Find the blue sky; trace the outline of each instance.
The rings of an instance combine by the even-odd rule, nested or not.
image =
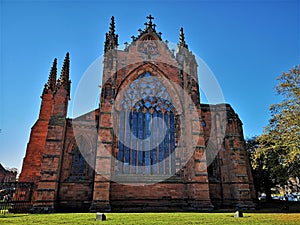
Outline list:
[[[191,50],[205,61],[213,72],[221,87],[226,102],[231,104],[239,115],[244,124],[244,130],[245,138],[260,134],[270,118],[268,106],[281,100],[274,90],[276,83],[275,78],[300,62],[300,4],[298,0],[231,1],[223,0],[213,1],[90,1],[7,1],[1,0],[0,6],[1,46],[0,71],[1,76],[0,81],[0,161],[4,166],[21,168],[22,163],[31,129],[38,116],[40,104],[40,97],[44,84],[47,80],[50,68],[54,58],[58,58],[59,74],[66,51],[70,52],[71,62],[72,98],[79,80],[91,63],[103,53],[104,36],[108,29],[111,15],[116,17],[116,31],[119,35],[120,44],[131,41],[131,36],[138,34],[138,29],[143,28],[148,14],[155,16],[156,30],[162,32],[162,38],[174,43],[178,43],[180,26],[184,28],[186,40]]]

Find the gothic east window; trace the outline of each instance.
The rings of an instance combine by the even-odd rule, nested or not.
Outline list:
[[[122,104],[119,116],[118,155],[118,174],[140,174],[163,175],[175,174],[175,129],[176,121],[175,110],[170,97],[165,87],[157,76],[153,76],[148,72],[140,76],[127,87],[124,93],[121,104]]]

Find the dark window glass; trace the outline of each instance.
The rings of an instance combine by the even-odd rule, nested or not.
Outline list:
[[[86,163],[84,158],[80,152],[78,148],[79,147],[76,147],[73,153],[73,158],[72,171],[72,175],[81,176],[85,175],[85,173]]]
[[[171,174],[175,173],[175,158],[172,154],[175,150],[175,123],[174,108],[171,103],[171,99],[164,86],[157,77],[153,76],[149,73],[145,73],[136,80],[131,83],[124,93],[122,104],[122,109],[119,114],[120,126],[119,134],[118,165],[118,174]]]

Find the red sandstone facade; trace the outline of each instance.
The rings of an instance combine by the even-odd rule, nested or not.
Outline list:
[[[33,212],[50,212],[67,210],[90,211],[169,211],[185,210],[189,211],[208,210],[215,208],[253,208],[254,204],[255,194],[250,166],[246,151],[241,121],[229,104],[212,105],[200,104],[200,99],[196,61],[194,55],[188,49],[182,28],[177,53],[172,52],[161,38],[161,33],[156,32],[155,26],[152,22],[153,17],[149,16],[144,30],[140,30],[138,37],[133,37],[132,43],[126,45],[125,50],[118,50],[118,34],[116,36],[113,17],[109,31],[106,35],[103,68],[102,88],[99,108],[73,119],[66,118],[70,96],[69,63],[69,53],[66,56],[60,77],[56,82],[57,67],[55,58],[47,83],[44,88],[39,117],[32,129],[19,181],[35,182]],[[125,96],[136,91],[130,87],[142,77],[159,82],[142,88],[143,94],[163,88],[167,99],[145,96],[128,109],[124,106],[132,104]],[[162,146],[155,146],[152,138],[140,145],[140,140],[135,141],[130,131],[137,129],[135,136],[143,135],[145,141],[148,130],[154,134],[160,134],[160,125],[168,131]],[[163,124],[153,125],[155,116],[162,115]],[[148,143],[152,150],[140,152]],[[131,117],[130,128],[123,125]],[[151,125],[147,125],[146,113],[150,117]],[[122,117],[122,112],[128,112],[130,117]],[[141,124],[150,127],[141,129]],[[143,117],[143,123],[138,117]]]

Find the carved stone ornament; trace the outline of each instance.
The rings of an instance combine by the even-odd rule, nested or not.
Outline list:
[[[145,41],[141,41],[140,46],[139,44],[138,50],[141,54],[141,57],[145,59],[152,59],[158,57],[160,55],[156,41],[150,40],[143,40]]]

